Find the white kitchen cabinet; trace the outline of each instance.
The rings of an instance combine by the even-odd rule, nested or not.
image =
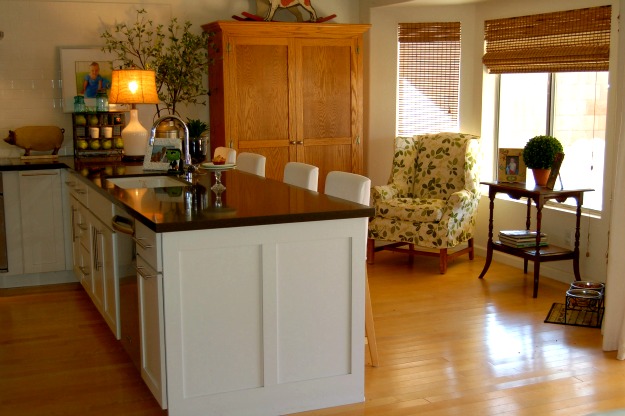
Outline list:
[[[82,281],[82,276],[83,262],[81,261],[82,255],[82,248],[85,243],[88,245],[88,233],[89,229],[86,217],[86,209],[72,194],[69,198],[70,220],[71,228],[70,233],[72,250],[73,266],[74,274]]]
[[[135,236],[137,255],[137,273],[139,300],[140,328],[140,351],[141,373],[143,379],[163,409],[167,409],[167,401],[165,355],[164,311],[162,263],[160,252],[160,236],[155,233],[137,221],[135,225]]]
[[[367,218],[349,219],[162,233],[163,278],[165,318],[168,412],[170,416],[207,414],[258,415],[274,415],[360,402],[364,397],[364,286]]]
[[[90,215],[89,228],[91,251],[92,289],[90,294],[94,303],[98,308],[100,312],[104,315],[105,290],[104,285],[105,277],[104,260],[107,250],[104,245],[104,225],[95,216]]]
[[[65,270],[66,266],[65,257],[65,245],[63,205],[61,187],[61,169],[43,170],[19,171],[19,177],[23,258],[24,273],[38,273]]]
[[[115,251],[116,237],[115,233],[109,225],[113,215],[113,204],[95,190],[89,190],[86,184],[75,174],[70,174],[66,183],[69,190],[69,203],[71,211],[71,232],[73,252],[73,270],[88,294],[116,337],[120,339],[119,302],[119,285],[116,273],[116,255]]]

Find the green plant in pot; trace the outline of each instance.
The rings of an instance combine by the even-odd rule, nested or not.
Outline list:
[[[526,166],[532,170],[535,179],[536,185],[543,186],[546,184],[549,174],[557,153],[563,152],[563,147],[559,140],[552,136],[539,135],[530,139],[523,149],[523,159]]]
[[[197,119],[191,119],[187,118],[187,125],[189,133],[190,143],[190,151],[193,163],[200,163],[205,160],[208,149],[208,138],[202,135],[209,130],[209,125],[204,121]]]

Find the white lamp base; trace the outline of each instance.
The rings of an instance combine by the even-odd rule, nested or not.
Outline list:
[[[124,149],[125,157],[135,160],[142,160],[146,153],[149,134],[147,130],[140,124],[138,117],[138,109],[130,109],[130,121],[122,131],[121,135],[124,142]]]

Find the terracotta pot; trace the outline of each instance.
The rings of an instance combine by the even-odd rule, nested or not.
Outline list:
[[[545,186],[549,177],[551,169],[532,169],[533,175],[535,180],[535,184],[538,186]]]

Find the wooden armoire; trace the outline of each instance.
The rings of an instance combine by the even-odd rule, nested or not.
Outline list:
[[[326,174],[334,170],[363,174],[363,54],[362,37],[371,25],[230,21],[218,21],[201,26],[211,35],[209,49],[209,88],[211,155],[218,146],[232,147],[239,152],[252,152],[266,156],[266,177],[282,181],[284,165],[291,160],[319,166],[319,191],[323,193]]]

